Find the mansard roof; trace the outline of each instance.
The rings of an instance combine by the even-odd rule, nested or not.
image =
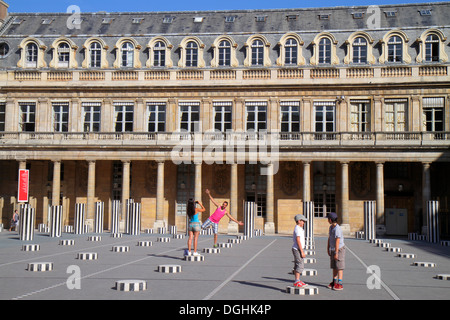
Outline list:
[[[364,6],[313,8],[299,9],[241,10],[217,11],[134,12],[107,13],[103,12],[91,13],[81,13],[82,22],[79,29],[67,27],[67,20],[73,14],[61,13],[10,13],[4,25],[0,29],[0,37],[24,37],[31,36],[42,37],[77,36],[127,36],[203,34],[240,34],[302,32],[315,32],[325,30],[367,30],[374,29],[367,25],[372,14],[365,5]],[[377,28],[439,27],[449,25],[450,9],[450,2],[391,5],[383,5],[377,6],[380,10],[380,23]]]

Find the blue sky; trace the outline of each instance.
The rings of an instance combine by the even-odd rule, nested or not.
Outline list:
[[[9,12],[67,12],[67,8],[71,5],[76,5],[81,8],[81,12],[96,12],[100,11],[115,12],[131,12],[154,11],[185,11],[208,10],[255,9],[298,8],[323,7],[346,6],[369,5],[395,4],[404,3],[426,3],[432,1],[420,0],[227,0],[223,1],[211,0],[171,0],[167,1],[143,0],[127,0],[123,1],[101,0],[3,0],[10,5]]]

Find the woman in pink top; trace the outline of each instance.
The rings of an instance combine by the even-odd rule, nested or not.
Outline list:
[[[205,229],[211,225],[212,225],[213,229],[214,237],[214,248],[217,248],[218,226],[220,221],[224,215],[227,215],[229,219],[237,223],[242,226],[244,224],[240,221],[238,221],[231,216],[226,209],[229,203],[225,201],[221,206],[217,203],[211,195],[209,190],[207,189],[206,188],[206,192],[215,206],[217,207],[214,213],[203,223],[202,228],[203,229]]]

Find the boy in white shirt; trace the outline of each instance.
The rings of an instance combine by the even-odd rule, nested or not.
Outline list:
[[[300,275],[304,269],[304,264],[305,252],[304,254],[305,235],[303,227],[305,222],[307,221],[306,217],[300,214],[295,216],[294,220],[295,220],[296,224],[293,235],[293,245],[292,250],[294,257],[294,272],[295,278],[294,287],[305,287],[308,285],[301,281],[300,280]]]

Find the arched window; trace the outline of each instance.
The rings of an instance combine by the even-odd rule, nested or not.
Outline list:
[[[92,68],[100,68],[101,66],[102,52],[102,47],[100,43],[95,41],[96,42],[92,42],[89,48],[89,66]]]
[[[158,67],[162,67],[166,66],[166,46],[164,42],[162,41],[157,41],[154,46],[153,49],[153,66]]]
[[[60,43],[57,50],[58,60],[58,67],[63,68],[67,68],[69,67],[70,59],[70,47],[68,43],[64,42]]]
[[[197,67],[198,65],[198,45],[193,41],[191,41],[187,43],[186,50],[186,67]]]
[[[435,34],[429,34],[426,39],[425,42],[425,61],[428,62],[432,62],[439,61],[440,43],[439,37]]]
[[[394,35],[389,38],[388,45],[388,57],[387,61],[390,62],[402,62],[403,58],[403,43],[402,39],[398,36]]]
[[[367,63],[367,52],[368,54],[367,45],[367,41],[365,38],[361,37],[357,37],[353,42],[353,63]]]
[[[298,44],[297,40],[293,38],[290,38],[286,40],[285,45],[285,65],[296,65],[298,62]]]
[[[319,43],[318,50],[319,55],[318,58],[318,63],[321,64],[330,64],[331,62],[331,40],[328,38],[325,37],[321,38]]]
[[[38,57],[38,48],[37,44],[30,42],[32,43],[28,43],[26,47],[25,60],[25,67],[30,68],[35,68],[37,67]]]
[[[218,65],[221,66],[230,66],[231,64],[231,43],[227,40],[223,40],[219,42],[218,53]]]
[[[130,42],[126,42],[122,44],[121,51],[121,67],[127,67],[131,68],[134,67],[134,45]]]
[[[251,65],[254,66],[262,66],[264,62],[264,45],[262,41],[260,40],[255,40],[252,42],[251,49]]]

